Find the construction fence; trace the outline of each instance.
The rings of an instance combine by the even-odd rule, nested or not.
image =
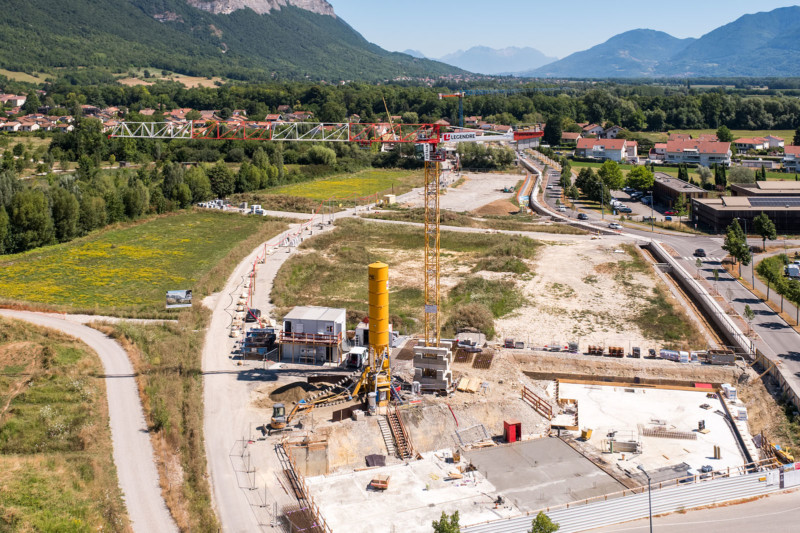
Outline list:
[[[797,470],[793,465],[737,475],[710,479],[690,478],[687,483],[654,484],[652,488],[652,514],[658,515],[760,496],[800,485],[800,463]],[[616,497],[609,495],[603,498],[577,502],[555,509],[543,510],[552,521],[560,525],[559,533],[572,533],[649,517],[647,486],[633,491],[627,491]],[[514,518],[494,521],[462,528],[463,533],[524,533],[530,530],[532,521],[539,512],[535,512]]]

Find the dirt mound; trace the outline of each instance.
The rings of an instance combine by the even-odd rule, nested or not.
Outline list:
[[[304,382],[294,382],[277,388],[270,393],[269,397],[273,402],[293,403],[305,398],[313,392],[314,392],[320,389],[317,385]]]
[[[476,215],[498,215],[500,216],[513,214],[518,212],[519,208],[507,200],[501,199],[485,205],[471,212]]]

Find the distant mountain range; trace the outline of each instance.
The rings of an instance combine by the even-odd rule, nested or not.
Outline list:
[[[471,72],[490,75],[508,74],[525,70],[533,69],[556,60],[556,58],[547,56],[538,50],[530,47],[511,47],[500,49],[495,49],[483,46],[475,46],[465,51],[460,50],[437,59],[442,62]]]
[[[125,72],[133,68],[152,68],[199,76],[219,75],[237,79],[381,80],[402,77],[424,77],[466,73],[460,69],[435,61],[387,51],[369,42],[335,14],[327,0],[4,0],[0,3],[4,17],[0,21],[0,66],[9,70],[25,72],[51,72],[57,68],[99,67],[116,72]]]
[[[678,39],[662,32],[651,30],[633,30],[615,36],[601,44],[584,51],[578,52],[550,64],[520,72],[521,76],[578,78],[635,77],[710,77],[733,76],[763,77],[767,76],[790,77],[800,75],[800,6],[794,6],[743,16],[731,23],[724,25],[697,39]]]

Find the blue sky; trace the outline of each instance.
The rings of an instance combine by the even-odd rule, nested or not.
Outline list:
[[[431,57],[438,57],[457,50],[479,45],[500,48],[511,46],[530,46],[552,56],[560,58],[603,42],[614,35],[636,28],[647,28],[663,31],[680,38],[700,36],[745,14],[799,4],[797,0],[784,1],[774,0],[668,0],[664,1],[642,0],[403,0],[328,0],[334,7],[334,11],[367,39],[388,50],[397,51],[416,49]]]

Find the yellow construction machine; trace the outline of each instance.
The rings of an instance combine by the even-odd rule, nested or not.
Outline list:
[[[782,447],[774,443],[770,442],[769,444],[776,458],[783,464],[787,464],[794,463],[795,461],[790,449]]]
[[[294,407],[287,417],[286,412],[284,403],[273,404],[273,411],[268,430],[268,434],[271,435],[272,431],[283,431],[287,430],[289,425],[296,415],[309,412],[314,409],[315,404],[306,402],[305,400],[300,400]]]

